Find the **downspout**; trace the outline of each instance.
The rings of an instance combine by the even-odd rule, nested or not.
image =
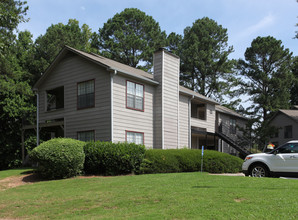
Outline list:
[[[188,135],[189,141],[188,146],[190,150],[191,148],[191,100],[195,99],[194,98],[194,96],[193,94],[191,98],[189,98],[188,107],[188,128],[189,130]]]

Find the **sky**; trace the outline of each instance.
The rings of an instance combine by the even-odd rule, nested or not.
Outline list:
[[[27,4],[29,8],[27,15],[29,22],[20,24],[19,31],[28,30],[33,34],[34,39],[41,35],[45,34],[46,30],[50,25],[60,23],[67,24],[69,19],[77,19],[81,25],[85,23],[95,32],[110,18],[127,8],[137,8],[154,18],[159,23],[161,30],[165,30],[167,34],[174,32],[182,35],[185,28],[192,25],[196,20],[204,17],[208,17],[214,20],[228,30],[229,46],[234,46],[234,51],[229,58],[243,58],[246,48],[250,46],[252,40],[259,36],[272,36],[279,40],[281,40],[285,48],[289,48],[293,55],[298,56],[298,39],[293,39],[298,28],[296,25],[298,22],[298,3],[294,0],[182,0],[83,0],[27,0]]]

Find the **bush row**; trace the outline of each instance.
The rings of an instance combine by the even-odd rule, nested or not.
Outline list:
[[[37,172],[43,177],[47,179],[57,179],[66,178],[78,175],[84,172],[88,174],[115,175],[126,174],[134,172],[138,172],[145,153],[145,147],[142,145],[137,145],[133,143],[119,143],[117,144],[109,142],[88,142],[88,143],[68,138],[55,138],[41,144],[32,150],[30,154],[31,161],[39,163],[38,164]]]
[[[84,149],[86,156],[84,168],[86,174],[117,175],[133,173],[138,173],[141,163],[144,157],[145,149],[144,145],[139,145],[132,143],[122,143],[102,142],[99,141],[95,142],[90,142],[85,145]]]
[[[182,149],[170,150],[145,150],[144,145],[137,145],[133,143],[123,143],[101,142],[100,141],[87,143],[68,138],[56,138],[43,143],[31,151],[30,158],[38,164],[37,172],[43,177],[47,179],[58,179],[71,177],[85,172],[86,174],[115,175],[134,173],[138,174],[153,173],[192,172],[201,170],[201,150]],[[205,150],[204,156],[203,171],[212,173],[235,172],[239,172],[241,169],[242,160],[234,156],[214,151]]]
[[[201,164],[202,154],[201,150],[191,149],[171,149],[167,150],[155,149],[153,150],[147,150],[145,154],[145,158],[142,163],[140,169],[140,173],[162,173],[185,172],[192,172],[201,170]],[[235,173],[241,171],[241,167],[243,160],[237,157],[228,154],[210,150],[205,150],[203,158],[203,171],[211,173]]]

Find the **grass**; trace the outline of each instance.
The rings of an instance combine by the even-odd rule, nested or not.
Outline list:
[[[15,169],[0,171],[0,180],[10,176],[17,176],[25,174],[27,174],[33,171],[32,169],[24,168],[17,168],[19,169]]]
[[[35,219],[153,219],[298,219],[298,198],[298,181],[289,179],[259,178],[218,176],[211,176],[205,173],[175,173],[173,174],[158,174],[133,176],[99,177],[82,179],[78,178],[54,181],[46,181],[0,191],[0,218]]]

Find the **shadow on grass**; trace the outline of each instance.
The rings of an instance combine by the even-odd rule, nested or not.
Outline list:
[[[44,181],[48,181],[44,179],[39,176],[38,174],[31,172],[31,174],[24,177],[23,177],[22,181],[26,183],[34,183]]]
[[[194,186],[191,188],[218,188],[220,187],[210,186]]]

